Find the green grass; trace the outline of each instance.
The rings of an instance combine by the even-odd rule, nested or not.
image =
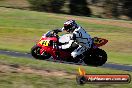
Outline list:
[[[3,88],[8,88],[6,87],[15,88],[24,88],[51,88],[55,87],[60,88],[94,88],[125,88],[130,88],[132,87],[132,83],[128,84],[88,84],[81,86],[77,85],[75,79],[75,77],[71,78],[67,78],[63,76],[55,76],[57,77],[51,76],[44,76],[36,74],[21,73],[13,72],[0,72],[0,87]],[[14,64],[16,65],[28,67],[35,68],[42,70],[48,70],[52,71],[52,70],[68,72],[69,76],[78,73],[78,70],[79,66],[75,65],[63,64],[51,62],[44,61],[40,60],[36,60],[27,58],[19,58],[2,55],[0,55],[0,64],[12,65]],[[95,67],[86,66],[82,66],[86,71],[87,74],[128,74],[132,75],[132,73],[131,72],[116,70],[107,69],[103,68]]]
[[[27,58],[18,58],[10,56],[2,55],[0,55],[0,63],[7,64],[13,64],[31,67],[32,68],[36,68],[48,70],[58,70],[65,71],[72,74],[72,73],[76,74],[78,71],[79,65],[74,65],[59,63],[52,62],[40,60],[38,60]],[[86,71],[86,72],[90,74],[92,73],[103,74],[103,73],[110,74],[114,73],[117,74],[123,72],[124,74],[126,73],[130,73],[130,72],[118,70],[109,69],[97,67],[86,66],[82,66]]]
[[[0,8],[0,49],[7,50],[12,50],[24,52],[30,52],[31,47],[38,41],[42,34],[49,30],[56,28],[59,28],[63,26],[63,22],[68,18],[65,17],[69,17],[70,18],[71,16],[67,15],[58,14],[46,13],[32,11],[4,8]],[[131,35],[132,31],[131,28],[124,27],[120,26],[106,25],[89,22],[85,21],[88,19],[93,19],[91,18],[82,17],[76,16],[73,16],[72,17],[78,19],[77,22],[86,29],[90,33],[92,37],[96,36],[108,39],[109,41],[106,45],[102,47],[104,50],[108,52],[108,62],[124,64],[132,64],[132,55],[131,57],[132,49],[131,50],[132,46],[131,47],[132,39]],[[117,22],[121,22],[122,24],[122,20]],[[98,19],[96,20],[100,20],[102,19]],[[127,23],[126,20],[125,23]],[[130,21],[127,22],[130,23]]]
[[[53,77],[46,77],[42,76],[44,77],[37,75],[31,74],[15,73],[4,73],[6,74],[1,74],[0,82],[1,84],[0,83],[1,88],[67,88],[65,87],[72,88],[76,88],[77,85],[76,84],[72,78],[72,80],[64,79],[66,78],[61,78],[57,77],[59,78]]]
[[[26,28],[43,29],[52,29],[56,28],[61,27],[63,26],[63,22],[67,19],[64,17],[63,19],[63,16],[68,16],[66,15],[62,15],[47,13],[38,12],[32,11],[22,10],[12,9],[0,8],[1,13],[0,14],[0,20],[1,18],[0,26],[5,27],[3,26],[9,27]],[[87,29],[91,31],[108,31],[106,32],[115,31],[113,32],[119,31],[124,32],[126,30],[132,31],[131,30],[130,28],[125,28],[117,26],[104,25],[100,24],[88,23],[84,21],[80,20],[78,20],[78,24],[79,23]],[[76,16],[74,16],[78,18],[80,17]],[[60,17],[61,15],[61,19]]]
[[[75,78],[71,79],[69,79],[61,77],[52,77],[42,76],[31,74],[15,73],[7,73],[3,74],[0,74],[1,76],[0,81],[1,85],[0,83],[1,88],[131,88],[131,84],[86,84],[82,86],[78,85],[77,84],[75,80]]]
[[[109,54],[108,58],[109,56],[108,61],[108,62],[112,63],[123,64],[128,65],[132,65],[132,55],[130,54],[121,53],[115,52],[116,53],[112,52],[108,52],[108,56]]]
[[[14,28],[6,29],[0,28],[0,44],[1,42],[0,48],[6,50],[12,50],[24,52],[30,52],[30,48],[36,43],[45,31],[43,30],[39,30],[35,31],[37,30],[27,29],[21,29],[23,30],[19,29],[12,29]]]

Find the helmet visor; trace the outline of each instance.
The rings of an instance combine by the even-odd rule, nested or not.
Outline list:
[[[71,25],[64,25],[64,30],[66,30],[66,31],[71,29]]]

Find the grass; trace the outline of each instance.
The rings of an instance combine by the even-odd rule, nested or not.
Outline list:
[[[70,80],[63,78],[47,77],[43,77],[38,75],[30,74],[26,74],[18,73],[20,74],[16,73],[7,73],[3,75],[2,76],[1,74],[2,78],[0,78],[0,81],[1,85],[0,83],[1,88],[9,88],[7,87],[12,88],[19,88],[17,87],[22,88],[54,88],[52,87],[59,88],[67,88],[65,87],[71,88],[75,88],[77,86],[75,82],[74,84],[74,80]]]
[[[30,6],[28,2],[26,1],[28,0],[0,0],[0,7],[5,7],[18,8],[24,8],[22,9],[29,7]]]
[[[68,79],[61,77],[47,77],[31,74],[15,73],[6,73],[1,75],[2,77],[0,79],[0,81],[1,85],[0,83],[1,88],[19,88],[17,87],[22,88],[55,88],[53,87],[58,88],[103,88],[101,87],[106,88],[125,88],[123,87],[127,88],[131,88],[131,84],[86,84],[82,86],[76,84],[75,79],[76,78],[72,79]]]
[[[0,48],[6,50],[12,50],[24,52],[28,52],[30,51],[30,47],[34,45],[36,41],[37,42],[41,36],[45,31],[41,30],[36,31],[35,29],[34,31],[31,29],[22,29],[24,30],[18,29],[11,29],[13,28],[9,29],[6,29],[0,28],[0,38],[1,36],[0,40],[0,44],[1,42]],[[37,32],[37,36],[36,34]]]
[[[41,69],[50,70],[59,70],[70,73],[71,74],[76,74],[78,71],[79,66],[77,65],[64,64],[52,62],[40,60],[38,60],[27,58],[18,58],[4,55],[0,55],[0,63],[7,64],[13,64],[25,66],[33,68]],[[92,74],[94,73],[101,74],[105,73],[106,74],[111,74],[113,73],[118,74],[123,72],[124,74],[131,73],[131,72],[124,71],[118,70],[109,69],[96,67],[86,66],[82,66],[86,71],[88,74]]]
[[[65,87],[72,88],[107,88],[130,88],[132,87],[132,83],[128,84],[87,84],[83,86],[80,86],[76,84],[75,80],[75,76],[71,78],[67,78],[64,76],[44,76],[33,73],[32,74],[26,73],[20,72],[22,73],[12,72],[4,71],[6,72],[0,72],[0,87],[3,88],[8,88],[6,87],[15,88],[34,88],[51,88],[55,87],[60,88],[67,88]],[[62,64],[51,62],[44,61],[31,59],[27,58],[19,58],[2,55],[0,55],[0,64],[2,64],[11,65],[11,64],[28,67],[36,68],[42,70],[52,70],[68,72],[69,76],[77,74],[79,66],[75,65]],[[82,66],[86,71],[87,74],[120,74],[120,73],[124,74],[128,74],[132,75],[132,73],[131,72],[116,70],[107,69],[103,68],[95,67],[86,66]]]
[[[108,58],[109,56],[108,61],[110,63],[115,63],[119,64],[132,65],[131,59],[132,61],[132,55],[130,54],[121,53],[115,52],[116,53],[112,52],[108,52]]]
[[[68,19],[68,18],[66,18],[68,15],[61,15],[49,13],[45,13],[32,11],[22,10],[12,9],[0,8],[1,13],[0,14],[0,20],[1,18],[0,26],[5,27],[3,26],[9,27],[26,28],[43,29],[51,29],[61,27],[63,26],[63,22]],[[125,30],[129,30],[129,32],[131,32],[131,28],[127,28],[116,26],[109,25],[97,24],[90,22],[87,23],[84,19],[86,19],[85,17],[82,21],[82,19],[79,19],[81,17],[75,16],[69,16],[69,17],[69,19],[73,17],[74,19],[78,18],[78,22],[79,23],[85,28],[91,31],[104,31],[108,32],[112,31],[114,32],[119,31],[124,32]]]
[[[132,51],[131,47],[132,39],[131,35],[132,31],[131,28],[125,27],[124,27],[117,25],[117,26],[109,24],[105,25],[97,23],[92,22],[88,22],[86,21],[93,18],[89,18],[76,16],[65,15],[59,14],[45,13],[32,11],[4,8],[0,8],[0,49],[7,50],[12,50],[24,52],[30,52],[30,48],[38,41],[41,36],[41,35],[47,31],[55,28],[59,28],[63,26],[63,22],[68,18],[73,18],[78,19],[77,22],[85,28],[90,33],[92,37],[96,36],[108,39],[109,41],[106,45],[102,47],[104,50],[108,52],[108,62],[124,64],[128,64],[126,63],[132,64],[132,57],[131,55]],[[95,19],[94,17],[94,21],[99,20],[101,19]],[[122,21],[117,21],[120,23],[122,23]],[[127,23],[125,20],[124,24],[126,24]],[[128,21],[128,25],[129,23],[130,25],[130,21]],[[107,22],[108,22],[108,20],[104,20]]]

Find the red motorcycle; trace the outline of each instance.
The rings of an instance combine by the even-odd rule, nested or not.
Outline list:
[[[72,58],[71,53],[72,51],[78,47],[78,45],[76,43],[74,44],[68,49],[62,50],[64,49],[59,49],[58,46],[64,44],[69,41],[70,37],[69,39],[70,34],[66,34],[62,36],[58,36],[58,32],[56,31],[48,31],[47,33],[42,36],[38,43],[31,48],[31,53],[34,58],[43,60],[48,59],[52,57],[55,60],[57,60],[71,62],[77,62],[75,63],[82,61],[86,64],[88,65],[97,66],[102,66],[107,60],[107,55],[105,51],[99,48],[101,46],[105,45],[108,41],[108,40],[101,38],[95,37],[93,38],[93,42],[92,47],[85,52],[81,55],[81,59],[76,59]]]

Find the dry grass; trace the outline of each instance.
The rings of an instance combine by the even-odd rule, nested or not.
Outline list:
[[[122,27],[126,28],[124,27],[128,28],[132,28],[132,24],[130,20],[130,22],[123,21],[113,20],[104,20],[93,18],[81,17],[69,15],[64,15],[66,16],[62,15],[64,16],[53,15],[55,14],[49,14],[50,17],[54,17],[64,19],[64,18],[67,19],[73,19],[79,21],[90,23],[97,24],[106,25],[117,26]]]
[[[42,76],[49,76],[60,77],[71,78],[75,78],[75,74],[70,74],[66,72],[62,71],[54,70],[38,69],[34,67],[35,68],[31,67],[23,66],[12,64],[0,64],[0,73],[21,73],[30,74],[34,74]]]
[[[0,2],[0,6],[3,6],[8,7],[6,6],[11,7],[17,7],[19,8],[22,7],[20,8],[25,7],[29,7],[30,5],[27,0],[1,0]]]

